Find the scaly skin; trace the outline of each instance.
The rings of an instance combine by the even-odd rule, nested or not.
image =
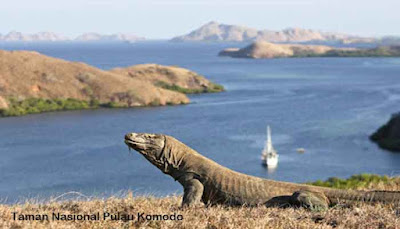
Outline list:
[[[309,208],[325,209],[329,206],[342,202],[352,202],[357,201],[391,203],[400,203],[400,192],[382,191],[365,191],[343,190],[263,179],[233,171],[203,156],[194,150],[172,137],[166,135],[141,133],[132,133],[125,136],[125,142],[129,147],[134,149],[140,153],[148,160],[157,167],[164,173],[169,175],[182,184],[184,191],[182,206],[190,206],[202,204],[215,204],[242,205],[253,206],[263,204],[270,206],[301,206]]]

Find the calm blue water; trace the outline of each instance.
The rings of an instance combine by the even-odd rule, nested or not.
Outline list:
[[[223,93],[191,96],[192,104],[183,106],[127,109],[107,109],[51,113],[0,119],[0,198],[7,203],[34,197],[45,198],[76,190],[88,196],[107,196],[125,190],[132,190],[137,194],[149,193],[163,195],[181,192],[181,187],[171,178],[164,175],[135,152],[129,153],[123,141],[124,134],[130,132],[152,132],[172,135],[221,164],[235,170],[256,176],[286,181],[301,182],[323,179],[333,176],[346,177],[359,173],[372,173],[394,175],[400,175],[400,154],[394,154],[380,149],[368,140],[368,136],[389,119],[390,114],[400,110],[400,58],[322,58],[257,60],[222,58],[215,56],[220,49],[232,46],[231,44],[180,44],[160,42],[146,42],[131,44],[0,44],[0,49],[24,49],[35,50],[48,55],[74,61],[82,61],[103,69],[145,63],[177,65],[194,70],[225,86],[227,91]],[[267,171],[260,163],[260,155],[265,137],[267,124],[271,125],[273,142],[280,155],[279,167],[274,171]],[[306,153],[302,155],[295,152],[298,147],[306,148]]]

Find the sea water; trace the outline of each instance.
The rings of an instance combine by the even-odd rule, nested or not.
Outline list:
[[[380,149],[368,139],[369,135],[388,120],[391,114],[400,110],[400,58],[290,58],[257,60],[251,59],[237,59],[216,56],[220,50],[227,47],[239,47],[245,44],[142,42],[137,43],[14,43],[0,44],[0,49],[15,50],[33,50],[47,55],[72,61],[80,61],[107,70],[113,68],[145,63],[152,63],[181,66],[195,71],[213,81],[225,86],[227,92],[189,96],[192,101],[190,105],[123,109],[105,109],[46,113],[18,117],[0,118],[0,202],[11,203],[28,198],[46,199],[70,192],[78,192],[86,196],[101,197],[120,194],[130,190],[137,194],[167,195],[182,192],[181,186],[171,178],[163,174],[136,152],[129,152],[123,141],[124,134],[131,132],[146,132],[170,134],[204,155],[233,170],[260,177],[293,182],[303,182],[324,179],[334,176],[345,178],[354,174],[365,173],[400,175],[400,155]],[[280,155],[278,167],[272,171],[262,166],[260,158],[266,137],[266,125],[271,125],[273,144]],[[305,148],[305,154],[296,153],[296,148]]]

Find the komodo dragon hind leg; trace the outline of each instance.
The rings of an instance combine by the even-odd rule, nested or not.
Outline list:
[[[190,178],[186,177],[178,181],[183,185],[184,189],[184,193],[182,203],[182,207],[184,207],[203,206],[204,205],[201,200],[202,200],[203,190],[204,192],[204,187],[202,183],[198,180],[194,178]]]
[[[266,206],[269,207],[275,206],[276,207],[303,207],[315,211],[320,211],[328,209],[329,205],[329,201],[327,197],[322,193],[304,190],[294,192],[292,196],[278,196],[273,198],[266,202]]]
[[[292,196],[292,200],[300,206],[308,209],[318,211],[327,210],[329,206],[329,199],[322,193],[304,190],[300,190],[302,191],[298,191],[294,192]]]

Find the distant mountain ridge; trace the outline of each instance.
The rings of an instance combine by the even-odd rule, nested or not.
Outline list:
[[[12,31],[4,35],[0,34],[0,41],[13,42],[22,41],[26,42],[45,41],[86,41],[90,42],[97,41],[126,41],[128,42],[141,40],[145,40],[145,38],[130,34],[119,33],[115,34],[109,34],[89,33],[85,33],[78,36],[72,39],[66,36],[51,32],[41,32],[32,34],[28,34],[15,31]]]
[[[129,34],[125,34],[121,33],[106,35],[95,33],[85,33],[75,38],[76,41],[134,41],[143,40],[146,38],[135,36],[137,35]]]
[[[61,35],[51,32],[41,32],[33,34],[25,34],[20,32],[14,31],[12,31],[5,35],[1,35],[0,33],[0,41],[64,41],[69,40],[69,38],[65,36]]]
[[[349,43],[353,40],[357,40],[357,42],[364,42],[369,43],[376,39],[372,38],[367,38],[356,36],[339,33],[326,32],[322,32],[314,30],[298,28],[290,28],[279,31],[265,30],[259,30],[252,28],[242,26],[222,24],[212,21],[191,32],[188,34],[173,38],[171,41],[220,41],[243,42],[263,41],[274,42],[298,42],[321,41],[340,41]]]

